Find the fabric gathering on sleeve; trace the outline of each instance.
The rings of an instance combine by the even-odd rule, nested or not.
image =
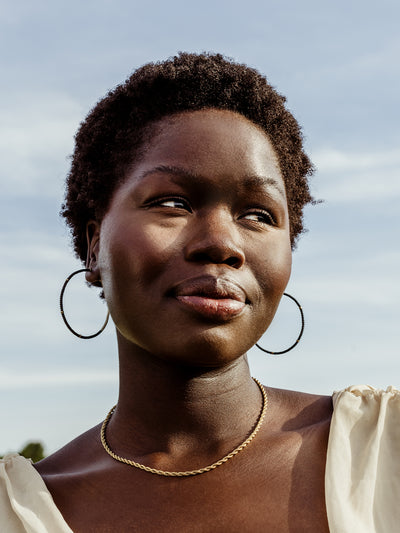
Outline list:
[[[5,533],[73,533],[63,518],[44,482],[29,460],[16,454],[10,454],[0,461],[0,532]]]
[[[398,533],[400,529],[400,391],[391,386],[385,391],[362,385],[351,387],[333,394],[334,410],[330,430],[327,454],[325,478],[325,499],[330,533]],[[11,454],[0,460],[0,533],[73,533],[57,508],[43,480],[30,461],[16,454]]]
[[[326,503],[330,533],[398,533],[400,529],[400,391],[390,386],[385,391],[362,385],[350,387],[333,395],[334,410],[331,424],[327,454],[325,482]]]

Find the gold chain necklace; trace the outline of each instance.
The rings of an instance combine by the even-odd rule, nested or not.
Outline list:
[[[152,468],[142,464],[122,457],[114,453],[110,448],[106,440],[105,434],[108,423],[115,410],[116,406],[115,406],[110,410],[101,427],[101,442],[106,452],[114,459],[122,463],[138,468],[147,472],[163,476],[172,477],[186,477],[205,473],[220,466],[236,455],[248,445],[254,438],[259,431],[265,416],[268,404],[268,397],[262,385],[257,379],[253,378],[260,390],[263,398],[262,408],[256,425],[254,429],[244,442],[243,442],[232,451],[221,459],[208,466],[200,469],[188,471],[166,471]]]

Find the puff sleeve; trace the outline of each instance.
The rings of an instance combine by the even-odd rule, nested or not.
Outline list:
[[[0,531],[6,533],[72,533],[55,504],[44,482],[30,461],[16,454],[11,454],[0,460]]]
[[[334,409],[330,432],[327,455],[325,482],[326,505],[329,525],[331,533],[395,533],[400,531],[400,391],[390,387],[385,391],[363,385],[350,387],[333,395]]]

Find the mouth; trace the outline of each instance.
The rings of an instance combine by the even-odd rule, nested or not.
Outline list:
[[[195,278],[186,280],[175,286],[171,292],[171,296],[175,297],[178,302],[194,313],[207,319],[221,321],[227,321],[241,314],[245,308],[249,303],[244,290],[232,280],[210,276],[202,276]]]

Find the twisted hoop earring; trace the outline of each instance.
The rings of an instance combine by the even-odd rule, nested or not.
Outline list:
[[[283,293],[283,295],[288,297],[295,302],[298,307],[300,311],[301,317],[301,329],[299,334],[295,342],[288,348],[284,350],[275,352],[267,350],[263,348],[257,343],[256,344],[257,348],[258,348],[264,352],[270,354],[274,355],[278,355],[286,353],[293,349],[299,342],[303,334],[304,330],[305,321],[304,320],[304,314],[302,308],[300,304],[294,297],[287,293]]]
[[[90,269],[84,268],[85,269],[80,269],[72,273],[65,281],[62,287],[60,295],[60,300],[59,302],[61,315],[63,319],[66,326],[73,334],[82,339],[90,339],[95,337],[99,335],[105,328],[108,322],[109,318],[109,313],[107,310],[107,316],[105,321],[103,325],[99,331],[94,334],[90,335],[82,335],[76,332],[70,325],[67,320],[64,312],[63,299],[64,293],[67,285],[71,279],[71,278],[80,273],[90,271]]]

